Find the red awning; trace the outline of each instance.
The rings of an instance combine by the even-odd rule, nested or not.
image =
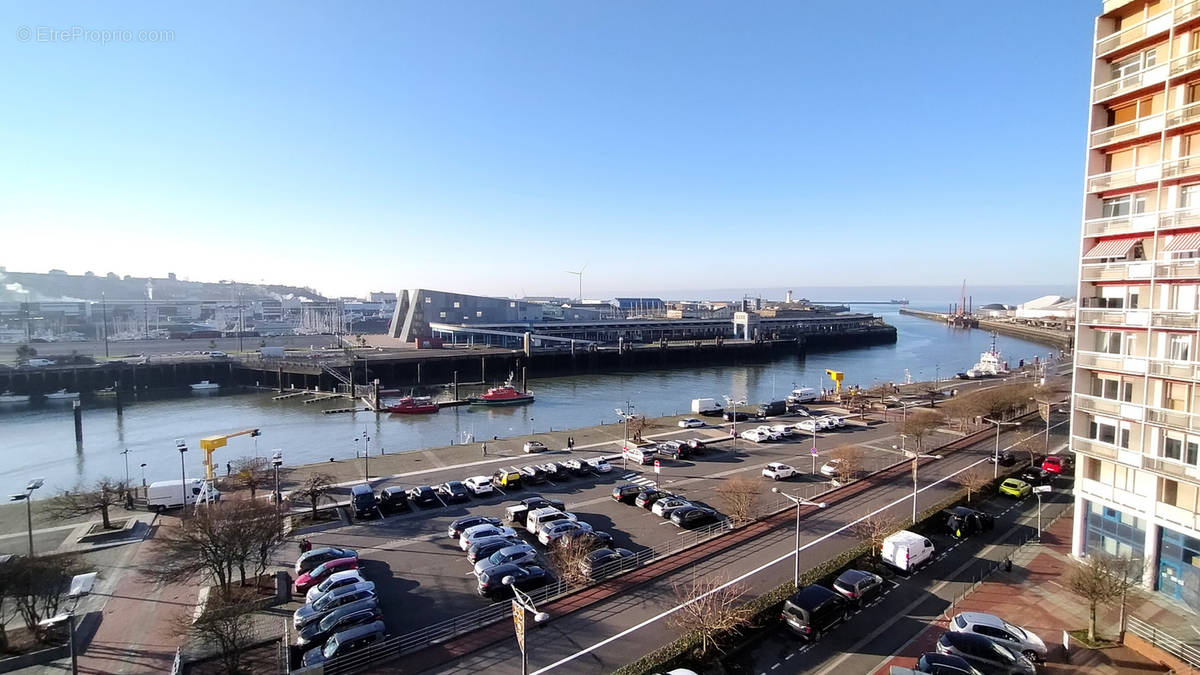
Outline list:
[[[1141,238],[1123,238],[1100,241],[1081,257],[1085,259],[1110,258],[1119,258],[1127,256],[1130,251],[1137,243],[1141,241]]]
[[[1200,251],[1200,233],[1189,233],[1183,234],[1173,235],[1162,250],[1165,252]]]

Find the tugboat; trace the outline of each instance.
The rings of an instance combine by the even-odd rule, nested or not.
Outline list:
[[[996,334],[993,333],[991,347],[988,351],[981,353],[980,360],[976,365],[964,373],[958,373],[957,377],[961,379],[981,379],[1001,376],[1007,374],[1008,370],[1001,358],[1001,354],[995,347]]]
[[[505,385],[489,388],[487,392],[480,396],[468,397],[468,402],[473,405],[501,406],[506,405],[519,405],[533,402],[534,397],[531,393],[518,391],[512,384],[511,374]]]
[[[417,397],[409,396],[400,399],[394,404],[390,405],[385,408],[389,413],[406,414],[425,414],[438,412],[439,406],[429,397]]]

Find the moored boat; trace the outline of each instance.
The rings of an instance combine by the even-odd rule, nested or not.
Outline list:
[[[210,391],[219,389],[220,387],[219,383],[212,382],[208,380],[202,380],[201,382],[188,385],[192,391]]]
[[[961,379],[980,379],[1003,376],[1009,372],[1000,354],[995,345],[996,337],[993,333],[992,346],[988,351],[981,353],[979,362],[965,372],[956,374]]]
[[[80,395],[78,392],[70,392],[65,389],[60,389],[60,390],[46,394],[45,397],[48,400],[77,400]]]
[[[468,402],[473,405],[501,406],[506,405],[519,405],[533,402],[534,397],[531,393],[519,391],[513,386],[510,378],[504,385],[490,388],[481,396],[468,397]]]
[[[15,394],[10,391],[5,391],[0,394],[0,404],[9,403],[25,403],[29,401],[30,397],[29,395]]]
[[[385,408],[389,413],[404,414],[426,414],[438,412],[439,406],[429,397],[416,397],[410,396],[399,399],[395,404],[390,405]]]

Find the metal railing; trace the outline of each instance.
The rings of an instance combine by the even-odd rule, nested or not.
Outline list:
[[[1170,60],[1170,76],[1173,77],[1186,73],[1200,66],[1200,49]]]
[[[1173,178],[1200,173],[1200,155],[1189,155],[1189,156],[1173,159],[1162,163],[1161,173],[1164,178]]]
[[[1163,165],[1158,163],[1148,165],[1126,168],[1092,175],[1087,178],[1087,192],[1096,192],[1131,186],[1143,183],[1153,183],[1164,175]],[[1180,167],[1178,171],[1184,171]],[[1177,162],[1182,160],[1173,160]]]
[[[1084,264],[1081,269],[1081,276],[1083,281],[1113,281],[1131,279],[1149,279],[1155,266],[1151,261],[1138,260],[1136,261],[1094,264]]]
[[[1140,136],[1160,132],[1167,121],[1169,113],[1159,113],[1127,122],[1095,130],[1090,135],[1090,146],[1094,148],[1105,144],[1131,139]],[[1181,114],[1186,110],[1192,114],[1200,113],[1200,110],[1189,110],[1185,107],[1170,111]],[[1181,121],[1175,123],[1176,125],[1185,123]]]
[[[1194,0],[1191,2],[1183,4],[1176,7],[1173,14],[1173,22],[1178,23],[1195,17],[1200,15],[1200,0]]]
[[[1183,208],[1160,212],[1158,225],[1160,229],[1171,229],[1187,227],[1195,227],[1200,226],[1200,209],[1192,207]]]
[[[1155,647],[1164,651],[1187,663],[1194,669],[1200,669],[1200,649],[1193,645],[1179,639],[1132,615],[1127,618],[1127,631],[1145,640]]]
[[[1118,31],[1100,38],[1096,42],[1095,53],[1098,57],[1124,46],[1168,30],[1172,23],[1172,16],[1165,12]]]
[[[1156,265],[1156,276],[1163,278],[1185,278],[1200,277],[1200,260],[1189,260],[1167,263],[1161,263]]]
[[[1158,220],[1156,212],[1149,212],[1102,218],[1088,219],[1084,225],[1084,234],[1089,237],[1119,234],[1134,232],[1148,232],[1153,230]],[[1200,210],[1197,215],[1200,221]]]
[[[1160,64],[1129,75],[1108,81],[1095,86],[1093,93],[1093,102],[1098,102],[1111,97],[1165,81],[1168,71],[1168,64]],[[1188,62],[1180,65],[1180,73],[1192,69],[1196,64]],[[1191,54],[1171,62],[1172,70],[1176,61],[1182,61],[1191,57]],[[1195,54],[1200,56],[1200,50]],[[1172,75],[1178,74],[1172,71]]]
[[[1197,102],[1168,110],[1165,115],[1165,126],[1170,129],[1197,121],[1200,121],[1200,102]],[[1138,135],[1137,130],[1122,130],[1125,134],[1120,140]],[[1104,128],[1093,133],[1093,147],[1097,144],[1095,138],[1096,134],[1104,130]],[[1125,126],[1131,123],[1127,123],[1119,126]],[[1147,128],[1146,133],[1152,131]]]

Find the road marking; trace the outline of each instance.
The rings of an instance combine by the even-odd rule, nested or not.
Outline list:
[[[505,492],[500,489],[499,487],[493,486],[493,490],[500,493],[500,495],[505,496],[507,496]]]
[[[442,505],[443,508],[447,508],[448,504],[444,501],[442,499],[439,495],[435,493],[435,496]]]

